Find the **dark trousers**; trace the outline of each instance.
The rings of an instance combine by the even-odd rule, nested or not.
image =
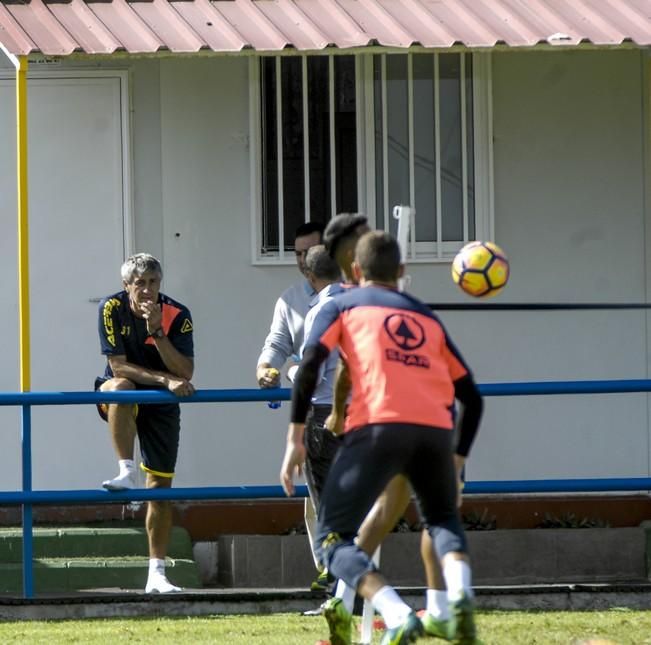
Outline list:
[[[317,541],[321,562],[336,577],[357,589],[361,576],[376,569],[369,556],[358,547],[354,541],[361,523],[382,491],[395,475],[402,474],[408,478],[417,498],[421,515],[435,542],[439,557],[450,551],[466,552],[466,543],[456,504],[456,477],[454,468],[451,430],[412,424],[368,424],[346,434],[336,458],[331,467],[322,494],[318,518]]]
[[[306,448],[305,477],[310,496],[317,511],[320,505],[320,499],[329,469],[341,444],[341,438],[334,435],[324,427],[324,423],[331,410],[331,406],[323,405],[312,405],[309,410],[305,425],[304,441]]]

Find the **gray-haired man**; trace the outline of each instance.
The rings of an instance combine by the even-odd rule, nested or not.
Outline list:
[[[141,389],[166,389],[181,397],[193,395],[195,389],[190,381],[194,371],[193,327],[191,315],[188,308],[160,292],[162,269],[158,260],[149,254],[139,253],[128,258],[121,267],[123,290],[102,300],[99,307],[99,329],[101,352],[108,358],[104,376],[96,379],[95,388],[102,391],[118,391]],[[119,473],[117,477],[103,482],[103,487],[109,490],[126,490],[136,487],[134,456],[135,435],[139,438],[142,457],[141,468],[146,471],[146,488],[171,488],[177,456],[180,430],[180,407],[175,403],[139,405],[125,404],[99,404],[98,409],[101,417],[108,422],[111,438],[118,457]],[[146,522],[150,559],[149,574],[145,591],[163,593],[181,590],[169,582],[165,575],[165,562],[172,520],[170,502],[148,502]]]
[[[334,376],[338,361],[338,352],[334,351],[322,367],[316,388],[312,397],[305,427],[305,442],[306,450],[305,475],[311,503],[305,508],[305,521],[317,568],[321,569],[316,553],[314,541],[316,529],[316,513],[319,507],[320,498],[329,468],[340,444],[340,438],[331,433],[325,426],[325,421],[332,411]],[[305,274],[307,279],[317,294],[310,303],[310,308],[305,319],[304,329],[305,339],[308,338],[316,316],[323,306],[344,289],[340,281],[341,273],[338,265],[322,244],[310,248],[307,252]]]

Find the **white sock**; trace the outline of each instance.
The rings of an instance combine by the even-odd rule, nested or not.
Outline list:
[[[346,584],[343,580],[339,579],[336,586],[335,597],[341,599],[345,607],[349,613],[353,613],[356,594],[355,590]]]
[[[449,616],[448,595],[446,590],[430,589],[426,589],[426,611],[434,618],[438,620],[448,620]]]
[[[150,558],[149,563],[149,573],[150,577],[153,574],[165,575],[165,559]]]
[[[119,475],[122,476],[135,472],[135,463],[133,459],[122,459],[118,461],[119,469]]]
[[[381,614],[388,629],[393,629],[403,624],[411,612],[411,608],[405,604],[397,593],[392,587],[385,585],[375,594],[371,600],[373,607]]]
[[[457,559],[446,558],[446,562],[443,566],[443,572],[448,592],[448,599],[452,602],[459,600],[464,595],[471,598],[473,595],[471,580],[471,570],[469,565],[466,561]]]

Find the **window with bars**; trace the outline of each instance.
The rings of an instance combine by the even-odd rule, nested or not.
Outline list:
[[[294,56],[262,57],[252,62],[251,72],[253,200],[252,207],[254,261],[291,260],[294,229],[303,221],[326,221],[339,211],[364,211],[375,226],[396,233],[397,221],[390,216],[396,204],[411,205],[416,214],[407,257],[408,261],[448,259],[468,240],[491,236],[492,190],[490,140],[489,62],[487,56],[462,53],[413,53],[405,54]]]

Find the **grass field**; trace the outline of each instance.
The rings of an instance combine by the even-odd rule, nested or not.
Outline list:
[[[169,618],[91,619],[79,621],[0,622],[0,643],[41,643],[51,645],[61,643],[146,643],[183,645],[204,643],[236,645],[249,645],[258,643],[268,645],[314,645],[318,640],[327,638],[325,623],[320,617],[303,617],[293,613],[259,616],[224,616]],[[613,609],[608,611],[592,612],[478,612],[478,626],[483,645],[516,645],[537,644],[576,645],[590,639],[606,639],[620,645],[651,645],[651,612]],[[421,639],[422,643],[444,643],[439,640]],[[380,633],[376,632],[373,643],[379,643]]]

